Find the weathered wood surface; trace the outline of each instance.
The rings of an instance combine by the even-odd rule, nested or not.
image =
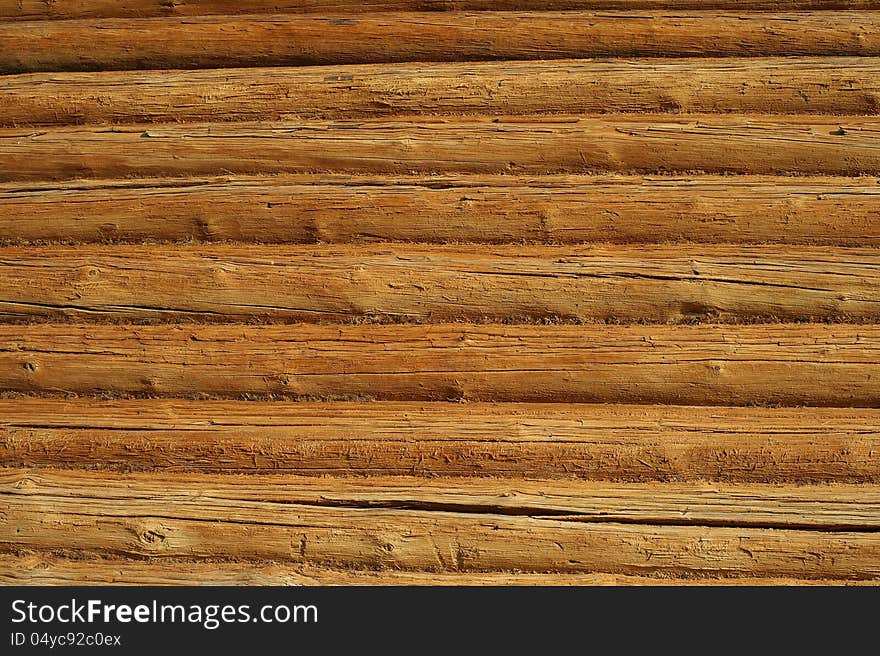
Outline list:
[[[571,522],[796,529],[819,529],[838,532],[876,531],[880,526],[880,491],[871,485],[728,485],[717,483],[622,483],[579,481],[464,479],[451,478],[417,479],[410,477],[332,478],[283,475],[255,475],[244,477],[231,475],[91,472],[37,469],[0,469],[0,499],[13,506],[57,499],[59,505],[72,504],[79,498],[102,498],[137,503],[146,502],[190,505],[204,498],[209,511],[225,503],[288,505],[299,508],[358,509],[377,509],[540,518],[556,517]],[[125,503],[110,516],[127,516]]]
[[[57,21],[0,21],[0,73],[70,70],[101,70],[378,63],[424,61],[541,60],[568,58],[657,56],[668,57],[713,56],[880,56],[880,14],[871,11],[767,12],[629,11],[557,12],[400,12],[353,14],[175,17],[135,19],[118,18]]]
[[[335,243],[384,241],[502,243],[659,243],[668,242],[779,243],[839,246],[880,246],[880,185],[877,178],[726,176],[656,177],[628,176],[431,176],[359,177],[323,175],[80,181],[49,184],[44,182],[0,184],[0,244],[47,242],[136,242],[144,240],[238,241],[268,243]]]
[[[6,530],[0,531],[0,549],[86,550],[100,554],[149,557],[265,559],[317,565],[342,565],[449,571],[526,570],[539,572],[690,573],[770,577],[868,579],[880,577],[880,533],[876,532],[880,496],[868,486],[819,486],[617,485],[569,482],[557,490],[552,482],[445,481],[412,483],[411,479],[358,481],[350,479],[272,477],[121,475],[76,472],[7,470],[0,474],[0,505]]]
[[[233,15],[237,14],[337,12],[358,13],[382,11],[436,11],[469,10],[520,11],[573,10],[718,9],[739,10],[863,10],[880,8],[878,0],[362,0],[238,0],[190,0],[186,2],[162,0],[23,0],[4,0],[0,5],[0,20],[27,20],[117,17],[139,18],[144,17],[190,16],[218,14]]]
[[[118,393],[163,396],[215,395],[225,397],[272,395],[297,398],[370,398],[390,400],[436,400],[661,403],[705,405],[743,405],[764,404],[859,407],[880,407],[880,325],[640,326],[359,325],[216,326],[206,325],[124,326],[58,325],[0,326],[0,390],[27,392]]]
[[[244,473],[291,472],[301,474],[368,476],[381,475],[574,478],[639,481],[660,480],[719,480],[731,482],[880,482],[880,410],[744,408],[537,404],[312,403],[136,400],[110,401],[19,398],[0,400],[0,460],[5,466]]]
[[[209,562],[193,560],[169,559],[150,561],[117,558],[63,557],[45,553],[26,553],[22,555],[0,554],[0,585],[266,585],[270,586],[359,585],[422,585],[587,586],[744,586],[879,585],[879,580],[726,577],[722,578],[696,578],[624,575],[601,573],[579,574],[554,574],[483,572],[424,572],[387,569],[383,570],[348,570],[297,564],[237,562]]]
[[[320,67],[88,73],[36,73],[0,77],[0,126],[31,125],[245,120],[324,119],[417,115],[515,114],[690,113],[731,112],[785,114],[872,115],[880,114],[880,64],[876,58],[782,58],[766,59],[594,60],[367,65]]]
[[[598,117],[504,117],[435,118],[412,121],[377,119],[339,122],[307,121],[223,123],[104,127],[94,126],[0,129],[0,181],[198,174],[343,172],[350,173],[516,173],[705,171],[719,173],[805,173],[854,175],[880,173],[880,117],[691,115],[614,115]]]
[[[282,0],[56,0],[0,2],[0,247],[0,583],[452,584],[703,584],[880,583],[880,81],[880,4],[875,0]]]
[[[16,247],[0,249],[0,319],[61,318],[82,320],[168,321],[193,320],[228,322],[258,318],[285,321],[344,321],[367,317],[387,321],[472,321],[495,320],[635,321],[664,322],[836,319],[870,321],[880,318],[880,252],[876,249],[776,246],[505,246],[481,247],[401,245],[379,246],[245,246],[225,244],[195,247],[187,245],[144,246]]]

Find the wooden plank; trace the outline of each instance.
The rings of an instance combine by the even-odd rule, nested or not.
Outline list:
[[[0,126],[241,120],[328,119],[415,115],[456,115],[504,112],[510,115],[549,114],[595,114],[624,112],[749,112],[783,114],[877,115],[880,109],[880,59],[859,57],[785,58],[762,59],[596,60],[363,65],[352,66],[174,71],[24,74],[0,77]]]
[[[880,173],[880,117],[777,116],[707,115],[691,116],[614,115],[598,117],[485,117],[425,119],[414,121],[376,119],[340,122],[304,121],[103,127],[0,128],[0,181],[140,176],[334,172],[398,174],[419,173],[515,173],[700,171],[714,173],[806,173],[851,175]]]
[[[478,572],[430,572],[391,570],[348,570],[302,565],[236,562],[210,562],[175,559],[164,559],[157,561],[114,558],[96,558],[85,555],[77,559],[42,553],[29,553],[22,555],[0,554],[0,585],[196,585],[258,585],[279,586],[350,585],[455,585],[480,586],[484,585],[527,586],[667,586],[675,585],[696,586],[734,586],[879,585],[879,580],[747,578],[692,578],[624,575],[600,573],[582,574],[553,574]]]
[[[662,11],[584,12],[397,12],[357,14],[344,13],[311,15],[172,17],[136,19],[117,18],[58,21],[0,22],[0,73],[70,70],[102,70],[379,63],[417,61],[475,61],[507,59],[537,60],[592,57],[785,56],[880,56],[880,15],[872,11],[744,13]]]
[[[269,243],[333,243],[385,241],[572,244],[587,242],[638,243],[678,242],[777,243],[841,246],[880,246],[880,188],[877,178],[725,176],[653,177],[631,176],[430,176],[361,177],[316,175],[285,176],[81,181],[50,184],[44,182],[0,184],[0,245],[32,242],[137,242],[143,240],[235,241]]]
[[[0,468],[0,494],[6,503],[58,500],[60,505],[80,503],[78,499],[94,499],[99,503],[117,499],[136,504],[166,501],[169,507],[203,502],[208,514],[232,503],[255,507],[289,505],[295,511],[315,507],[346,513],[349,509],[398,511],[404,515],[412,511],[557,519],[570,522],[795,529],[846,532],[875,531],[880,528],[880,490],[871,485],[730,485],[702,482],[625,483],[578,481],[390,477],[352,478],[303,477],[284,474],[240,476],[235,475],[89,472],[84,471]],[[127,516],[125,506],[109,515]]]
[[[863,10],[880,8],[878,0],[361,0],[217,0],[190,0],[186,2],[161,0],[29,0],[0,3],[0,20],[26,20],[122,17],[134,18],[160,16],[192,16],[218,14],[231,15],[239,14],[335,12],[358,13],[382,11],[421,11],[488,10],[504,11],[565,10],[721,9],[736,10]]]
[[[399,245],[377,246],[245,246],[227,244],[195,247],[186,245],[142,246],[14,247],[0,249],[0,320],[53,319],[151,321],[199,320],[225,322],[256,318],[284,321],[344,321],[362,318],[386,321],[476,321],[495,320],[634,321],[665,322],[829,319],[871,321],[880,318],[880,253],[877,249],[779,246],[495,246],[491,247]]]
[[[17,398],[0,400],[0,461],[9,466],[101,469],[255,473],[287,472],[318,475],[519,476],[641,481],[658,480],[715,480],[733,482],[880,483],[880,410],[743,408],[543,404],[292,403],[272,402],[130,400],[112,401]]]
[[[640,575],[651,573],[868,579],[880,577],[880,533],[875,531],[879,501],[876,490],[863,486],[796,486],[622,485],[512,481],[503,482],[383,480],[360,483],[355,480],[279,477],[121,475],[43,470],[6,470],[0,474],[0,506],[4,523],[17,529],[0,532],[0,549],[86,550],[109,555],[190,558],[269,559],[296,563],[447,571],[522,570],[541,572],[603,572]]]
[[[0,391],[84,393],[105,392],[159,396],[215,395],[229,398],[241,395],[339,399],[438,400],[651,403],[710,405],[786,405],[880,407],[880,380],[876,374],[880,353],[880,325],[649,326],[368,325],[216,326],[204,325],[122,326],[57,324],[28,326],[0,325]]]

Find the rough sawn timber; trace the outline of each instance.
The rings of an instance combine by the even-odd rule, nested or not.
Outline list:
[[[378,570],[337,569],[297,564],[238,562],[208,562],[189,559],[163,559],[154,561],[120,558],[97,558],[88,554],[79,558],[44,553],[0,554],[0,584],[7,585],[242,585],[284,586],[345,585],[431,585],[480,586],[485,585],[552,586],[756,586],[879,585],[879,580],[727,577],[723,578],[696,578],[661,576],[637,576],[601,573],[581,574],[562,574],[507,572],[425,572],[388,569]]]
[[[312,121],[209,123],[102,127],[92,126],[0,129],[0,181],[145,176],[336,172],[366,174],[471,173],[545,174],[549,173],[698,171],[723,173],[860,175],[880,173],[880,117],[701,115],[628,115],[528,117],[449,117],[412,119],[370,119],[340,122]]]
[[[344,321],[364,318],[409,322],[506,320],[625,321],[663,322],[836,319],[870,321],[880,318],[880,252],[876,249],[776,246],[507,246],[477,247],[405,245],[309,246],[246,246],[225,244],[195,247],[187,245],[146,246],[10,247],[0,250],[0,319],[63,318],[82,320],[163,321],[198,320],[229,322],[258,318],[282,321]]]
[[[782,56],[880,56],[880,13],[867,11],[773,12],[661,11],[403,12],[310,14],[92,19],[56,21],[0,21],[0,73],[73,70],[178,69],[253,66],[350,64],[429,61],[540,60],[599,57]]]
[[[730,482],[853,483],[880,482],[880,409],[858,409],[659,406],[581,404],[315,403],[163,400],[159,399],[111,401],[17,398],[0,400],[0,460],[5,466],[231,473],[293,472],[298,474],[366,476],[382,475],[571,478],[641,481],[660,480],[718,480]]]
[[[65,242],[211,241],[325,243],[394,241],[440,243],[574,243],[593,242],[634,243],[692,242],[812,244],[834,246],[880,246],[880,188],[877,178],[731,176],[487,176],[483,175],[366,177],[319,175],[285,175],[257,177],[192,178],[15,183],[0,184],[0,243]]]
[[[880,326],[815,324],[742,326],[466,325],[277,325],[273,326],[197,325],[127,326],[57,325],[0,325],[0,390],[26,392],[143,394],[153,396],[274,396],[296,398],[370,398],[390,400],[441,400],[648,403],[707,405],[767,405],[880,407]]]
[[[0,126],[111,123],[115,124],[237,120],[342,119],[413,115],[662,113],[703,113],[726,112],[784,114],[867,115],[880,114],[880,64],[878,58],[783,58],[716,59],[566,60],[547,62],[503,62],[394,64],[221,70],[65,73],[35,73],[0,77]]]
[[[11,530],[0,531],[0,549],[78,550],[113,556],[274,560],[305,564],[448,571],[525,570],[540,572],[603,572],[637,575],[653,573],[780,577],[867,579],[880,577],[880,533],[876,532],[880,499],[875,489],[863,486],[744,486],[653,484],[633,485],[537,481],[440,481],[327,479],[284,477],[85,473],[81,472],[19,469],[0,472],[0,515]]]

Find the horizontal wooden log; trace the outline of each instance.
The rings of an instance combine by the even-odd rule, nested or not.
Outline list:
[[[12,505],[58,499],[61,506],[81,498],[94,498],[98,503],[121,499],[136,504],[165,500],[170,506],[195,504],[204,498],[207,513],[229,503],[256,506],[286,504],[297,510],[315,507],[346,513],[349,509],[429,512],[558,519],[571,522],[796,529],[847,532],[877,531],[880,527],[880,490],[871,485],[728,485],[702,482],[680,483],[622,483],[581,481],[464,479],[452,478],[424,479],[409,477],[335,478],[290,476],[286,474],[241,476],[234,475],[88,472],[83,471],[5,468],[0,469],[0,499]],[[109,515],[127,516],[125,506]]]
[[[439,400],[652,403],[711,405],[749,405],[753,404],[880,407],[880,380],[876,374],[880,348],[880,327],[867,325],[641,326],[364,325],[222,326],[203,325],[123,326],[57,324],[28,326],[0,325],[0,390],[27,392],[115,393],[160,396],[216,395],[225,397],[270,395],[303,399],[361,397],[391,400]]]
[[[268,243],[335,243],[389,241],[499,243],[655,243],[671,242],[778,243],[838,246],[880,246],[880,187],[876,178],[808,178],[704,176],[686,177],[592,176],[546,176],[535,178],[506,176],[370,177],[299,175],[290,176],[81,181],[60,183],[0,184],[0,244],[47,242],[137,242],[143,240],[238,241]]]
[[[0,77],[0,126],[241,120],[330,119],[414,115],[510,114],[590,114],[640,112],[750,112],[780,114],[877,115],[880,109],[880,59],[833,57],[823,58],[718,59],[451,63],[180,71],[73,73],[37,73]]]
[[[542,572],[603,572],[640,575],[650,573],[867,579],[880,577],[880,534],[876,530],[880,499],[875,489],[863,486],[816,486],[602,485],[587,483],[456,481],[370,480],[273,477],[120,475],[42,470],[6,470],[0,473],[1,549],[88,550],[99,554],[148,557],[262,559],[311,564],[449,571],[520,570]]]
[[[115,558],[97,558],[87,555],[77,558],[57,556],[45,553],[27,553],[22,555],[0,554],[0,585],[159,585],[166,586],[189,585],[197,586],[212,585],[312,586],[317,585],[431,585],[482,586],[486,585],[525,586],[709,586],[717,585],[734,586],[879,585],[879,580],[768,578],[695,578],[623,575],[602,573],[579,574],[472,572],[429,572],[394,570],[348,570],[302,565],[238,562],[209,562],[193,560],[163,559],[158,561]]]
[[[660,480],[715,480],[733,482],[880,482],[880,415],[877,410],[689,407],[542,404],[286,403],[140,400],[110,401],[15,398],[0,401],[0,461],[9,466],[99,469],[255,473],[287,472],[324,475],[527,476],[639,481]]]
[[[0,181],[199,174],[344,172],[349,173],[519,173],[528,174],[607,171],[631,172],[698,171],[721,173],[807,173],[852,175],[880,173],[880,117],[777,116],[769,117],[703,115],[697,116],[616,115],[599,117],[498,118],[480,117],[407,121],[376,119],[341,122],[303,121],[107,127],[0,128]]]
[[[217,0],[191,0],[187,2],[160,0],[39,0],[17,0],[0,3],[0,20],[31,20],[121,17],[127,18],[210,15],[214,14],[233,15],[238,14],[336,12],[359,13],[382,11],[421,11],[488,10],[504,11],[567,10],[719,9],[740,10],[814,10],[879,9],[880,3],[876,0],[361,0]]]
[[[880,15],[872,11],[747,13],[689,12],[572,12],[405,12],[303,15],[175,17],[135,19],[118,18],[59,21],[24,21],[0,22],[0,73],[72,70],[102,70],[379,63],[417,61],[538,60],[593,57],[784,56],[880,56]]]
[[[191,246],[146,246],[12,247],[0,250],[0,319],[65,318],[78,320],[177,321],[186,319],[225,322],[257,318],[285,321],[344,321],[367,317],[387,321],[524,320],[688,322],[711,321],[835,319],[869,321],[880,319],[880,252],[876,249],[776,246],[509,246],[479,247],[403,245],[383,246],[260,247],[233,245]]]

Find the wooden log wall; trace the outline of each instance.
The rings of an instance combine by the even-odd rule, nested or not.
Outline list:
[[[0,3],[0,584],[554,585],[783,585],[880,583],[880,2],[871,0],[203,0],[23,0]]]

